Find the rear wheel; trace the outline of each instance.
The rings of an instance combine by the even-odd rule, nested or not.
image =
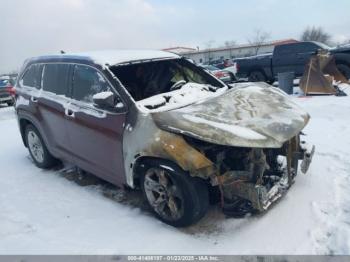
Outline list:
[[[11,102],[7,102],[8,107],[9,106],[13,106],[14,105],[14,101],[9,101]]]
[[[347,79],[349,80],[350,78],[350,67],[348,65],[342,64],[338,64],[337,67],[338,69],[346,78]]]
[[[36,128],[32,125],[30,124],[26,126],[25,133],[26,144],[27,144],[29,152],[33,160],[36,165],[37,166],[41,168],[50,168],[56,165],[57,164],[57,160],[50,154],[40,134]]]
[[[206,213],[209,206],[209,198],[207,185],[201,179],[190,177],[190,175],[178,167],[164,168],[165,165],[158,161],[153,161],[149,163],[141,179],[141,185],[144,196],[149,206],[155,215],[162,221],[167,224],[177,227],[184,227],[195,223],[201,219]]]
[[[267,80],[266,76],[260,71],[252,71],[249,75],[248,80],[251,82],[266,82]]]

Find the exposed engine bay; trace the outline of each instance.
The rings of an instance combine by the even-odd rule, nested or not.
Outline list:
[[[258,148],[232,147],[212,144],[188,137],[184,139],[203,154],[215,164],[218,174],[212,181],[212,185],[217,186],[220,191],[222,208],[226,215],[237,217],[245,216],[248,213],[265,211],[274,202],[282,196],[293,183],[295,177],[298,171],[298,160],[303,160],[300,168],[303,173],[306,173],[315,150],[314,146],[309,149],[304,141],[299,144],[299,135],[284,144],[282,148],[270,148],[266,149]]]

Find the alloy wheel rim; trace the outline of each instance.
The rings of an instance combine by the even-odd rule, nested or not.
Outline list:
[[[39,138],[35,132],[31,131],[29,131],[28,134],[28,145],[33,157],[37,162],[42,163],[44,160],[44,151],[43,146]]]
[[[146,172],[144,182],[144,187],[147,199],[150,204],[156,213],[160,215],[164,219],[172,221],[179,219],[183,215],[184,209],[183,204],[184,202],[182,194],[178,187],[177,187],[169,174],[164,169],[156,168],[151,168]]]

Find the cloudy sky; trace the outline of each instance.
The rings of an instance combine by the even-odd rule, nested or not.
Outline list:
[[[204,48],[209,41],[213,41],[213,45],[222,45],[227,40],[233,40],[239,43],[244,43],[253,35],[255,30],[259,29],[270,33],[272,40],[288,38],[298,38],[305,27],[313,25],[321,26],[332,35],[335,41],[342,41],[350,38],[349,21],[350,0],[339,0],[335,1],[325,0],[226,0],[215,1],[205,0],[71,0],[0,0],[1,17],[0,22],[0,73],[15,70],[22,65],[24,59],[31,56],[52,53],[57,53],[61,50],[69,51],[83,51],[100,49],[127,48],[164,48],[174,46],[183,46]]]

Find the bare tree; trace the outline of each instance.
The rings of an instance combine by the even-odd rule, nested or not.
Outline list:
[[[322,27],[318,27],[312,26],[313,27],[308,27],[302,32],[300,40],[303,41],[315,41],[320,42],[326,44],[330,44],[331,39],[331,35],[326,32],[325,31]]]
[[[248,39],[248,43],[253,46],[254,46],[254,51],[255,55],[257,55],[262,45],[269,39],[270,39],[270,33],[265,32],[260,29],[256,29],[254,32],[254,35],[250,38]]]

